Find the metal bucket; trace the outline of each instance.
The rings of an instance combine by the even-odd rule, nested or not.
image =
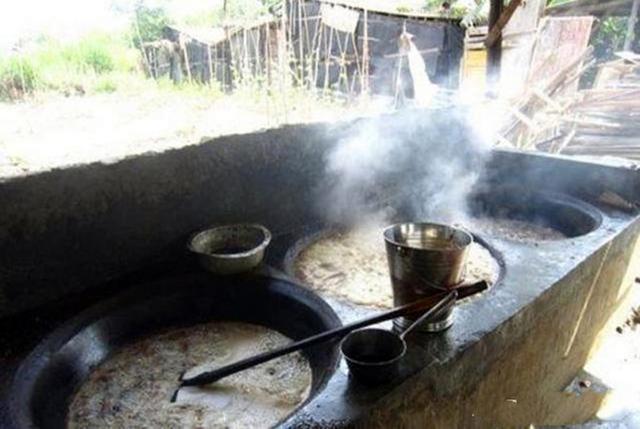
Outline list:
[[[468,246],[473,242],[473,237],[467,231],[447,225],[430,223],[402,223],[387,227],[384,232],[384,236],[393,291],[394,305],[399,306],[448,290],[462,282]],[[437,332],[448,328],[452,322],[452,310],[440,319],[423,325],[420,331]],[[400,318],[393,322],[397,329],[405,329],[416,319]]]

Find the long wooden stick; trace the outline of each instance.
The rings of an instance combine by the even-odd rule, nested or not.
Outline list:
[[[633,41],[635,36],[635,29],[639,11],[640,9],[640,0],[634,0],[628,20],[627,25],[627,30],[625,38],[623,50],[626,51],[630,51],[632,46]]]
[[[519,7],[523,0],[512,0],[509,4],[502,12],[497,21],[491,28],[485,40],[485,46],[488,48],[492,47],[500,37],[504,28],[512,17],[518,7]]]
[[[396,318],[427,310],[433,315],[439,313],[443,306],[448,305],[457,298],[457,291],[440,293],[410,304],[405,305],[353,323],[315,335],[280,348],[238,361],[227,366],[203,373],[191,378],[182,379],[179,387],[190,386],[197,386],[212,383],[228,376],[285,355],[337,338],[343,337],[354,330]]]
[[[369,90],[369,48],[368,25],[368,10],[364,8],[364,15],[363,28],[364,36],[362,48],[363,56],[362,54],[363,62],[362,68],[363,70],[362,76],[361,91],[363,93],[368,94]]]
[[[213,69],[211,51],[211,46],[208,44],[206,44],[207,50],[208,69],[209,71],[209,86],[213,84],[214,75],[213,77]]]
[[[184,39],[180,33],[179,37],[179,41],[181,48],[182,48],[185,62],[187,74],[190,83],[192,81],[192,77],[190,67],[189,57],[188,56],[186,43],[185,43]]]

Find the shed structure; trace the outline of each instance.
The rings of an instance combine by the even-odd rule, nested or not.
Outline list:
[[[460,24],[460,19],[443,15],[366,8],[350,1],[300,0],[287,0],[275,15],[249,25],[226,24],[223,28],[193,29],[171,26],[165,27],[164,38],[173,45],[173,57],[169,54],[161,55],[160,50],[170,45],[156,43],[146,48],[152,76],[170,75],[175,80],[188,79],[206,83],[213,81],[220,82],[225,89],[231,89],[249,79],[272,80],[276,75],[281,79],[283,75],[294,84],[303,85],[323,91],[332,91],[350,96],[364,92],[381,95],[392,95],[398,92],[398,86],[408,97],[412,96],[411,77],[401,48],[398,43],[400,35],[407,34],[421,55],[430,81],[443,87],[453,89],[459,86],[461,60],[463,56],[465,30]],[[181,67],[176,68],[176,58],[180,61]]]

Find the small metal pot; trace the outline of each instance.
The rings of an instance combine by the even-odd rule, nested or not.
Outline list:
[[[453,291],[417,319],[407,328],[399,334],[382,329],[371,328],[354,331],[347,335],[341,342],[341,351],[347,363],[350,372],[357,381],[367,385],[378,385],[393,381],[399,374],[400,362],[407,350],[407,345],[404,338],[408,334],[422,323],[449,311],[455,303],[457,296],[457,292]]]
[[[266,248],[271,240],[271,234],[267,228],[257,224],[237,224],[216,227],[199,232],[192,236],[188,244],[188,249],[197,255],[200,265],[205,269],[216,274],[224,275],[241,273],[254,269],[262,262]]]

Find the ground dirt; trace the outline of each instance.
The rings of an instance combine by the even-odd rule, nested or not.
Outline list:
[[[632,303],[627,312],[627,318],[614,329],[607,332],[602,342],[585,366],[586,372],[597,378],[608,390],[605,400],[597,415],[597,419],[580,427],[589,428],[593,427],[620,428],[640,428],[640,284],[636,283],[633,293]]]
[[[268,99],[256,100],[240,95],[220,95],[215,97],[177,91],[148,91],[136,93],[117,93],[67,97],[61,96],[44,96],[16,103],[0,103],[0,177],[7,177],[72,165],[100,161],[113,161],[128,156],[151,151],[160,151],[198,143],[211,137],[251,132],[284,124],[342,120],[368,113],[360,106],[345,107],[343,103],[320,102],[315,100],[294,99],[284,106],[281,100]]]

